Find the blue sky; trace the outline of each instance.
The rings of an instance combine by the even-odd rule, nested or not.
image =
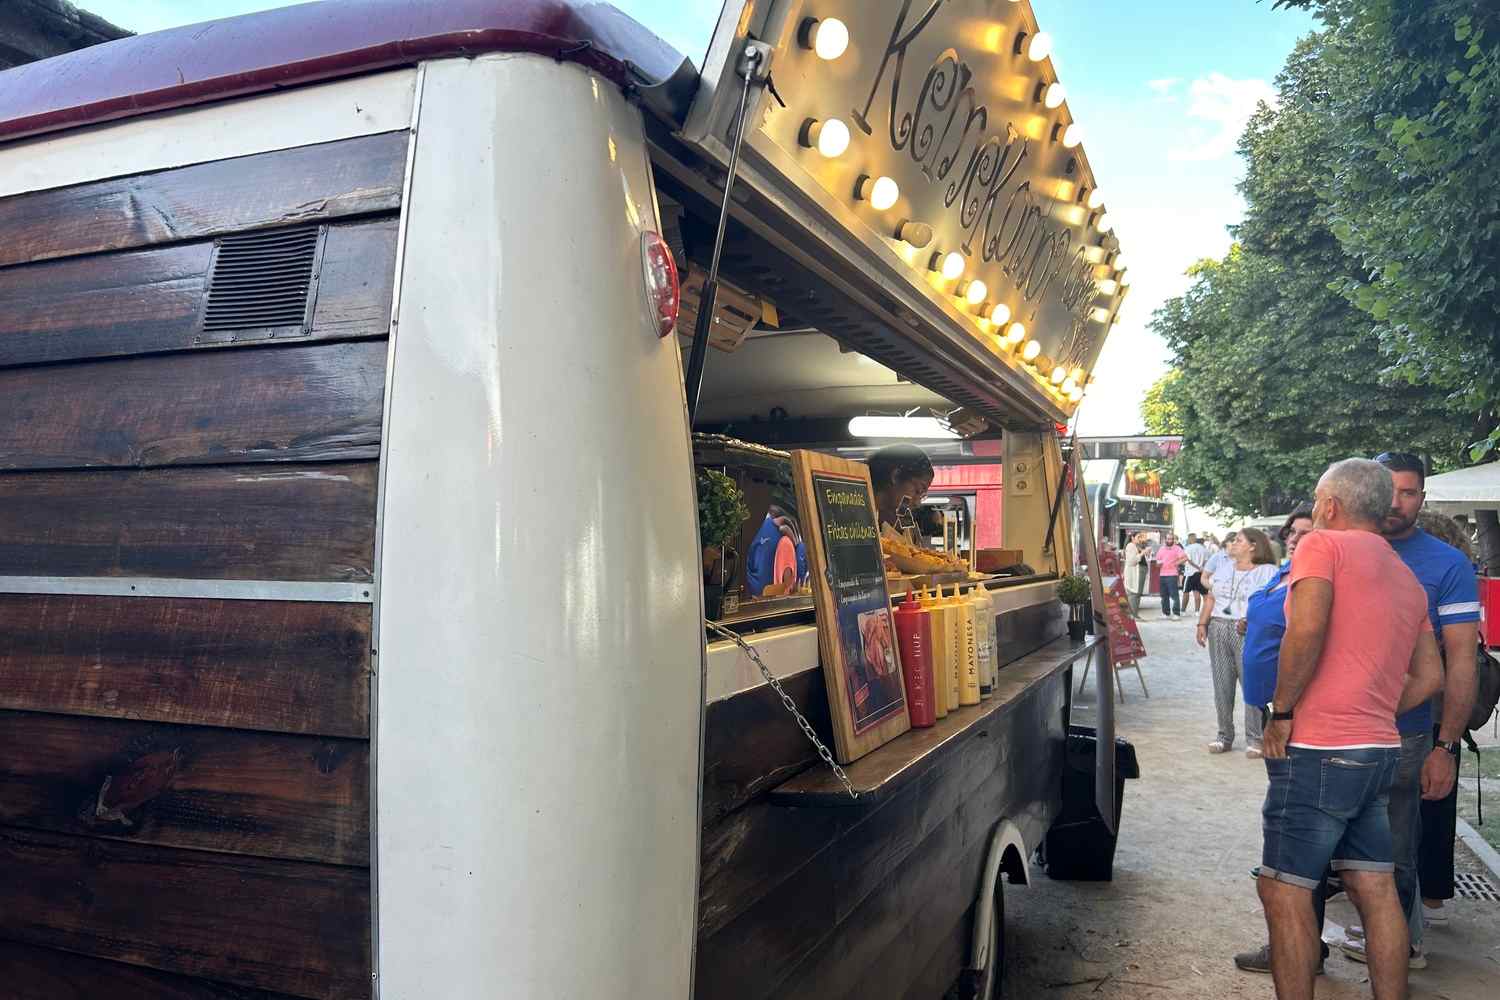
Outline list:
[[[1240,131],[1259,100],[1272,97],[1271,82],[1296,40],[1315,26],[1304,12],[1271,11],[1271,0],[1031,0],[1040,25],[1055,37],[1054,62],[1069,93],[1070,108],[1086,130],[1085,145],[1130,264],[1132,290],[1096,371],[1099,377],[1083,408],[1079,427],[1092,435],[1140,431],[1138,404],[1146,389],[1166,369],[1167,351],[1145,327],[1157,305],[1186,288],[1185,269],[1199,258],[1224,254],[1230,243],[1225,227],[1239,220],[1244,207],[1234,188],[1243,168],[1234,148]],[[84,7],[126,28],[147,31],[284,5],[273,0],[81,0]],[[613,0],[700,65],[721,7],[721,0]]]

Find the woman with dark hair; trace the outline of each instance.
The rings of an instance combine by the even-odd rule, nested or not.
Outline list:
[[[1218,729],[1217,737],[1206,746],[1211,754],[1225,754],[1234,744],[1234,712],[1241,671],[1243,640],[1237,624],[1246,616],[1250,596],[1264,587],[1277,573],[1274,551],[1265,533],[1253,528],[1244,528],[1227,547],[1228,560],[1212,573],[1196,633],[1197,642],[1209,650],[1213,680]]]
[[[1261,708],[1270,702],[1275,689],[1280,647],[1286,628],[1285,606],[1287,577],[1290,571],[1291,558],[1300,540],[1313,530],[1312,508],[1304,505],[1295,510],[1286,520],[1276,536],[1285,548],[1286,557],[1271,580],[1251,595],[1247,604],[1246,617],[1238,623],[1238,631],[1244,636],[1241,683],[1244,700],[1248,758],[1260,758]]]
[[[898,527],[898,514],[904,503],[910,508],[915,508],[925,496],[934,478],[934,469],[926,453],[914,445],[898,444],[882,448],[871,455],[867,462],[871,477],[875,502],[880,523]]]

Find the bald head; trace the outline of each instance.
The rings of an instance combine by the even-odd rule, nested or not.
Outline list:
[[[1314,513],[1317,526],[1336,530],[1354,528],[1378,530],[1391,506],[1394,494],[1393,480],[1388,469],[1376,462],[1355,457],[1332,464],[1320,479],[1316,491],[1319,510]]]

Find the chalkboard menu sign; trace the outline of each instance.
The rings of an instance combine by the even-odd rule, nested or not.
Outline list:
[[[793,451],[792,458],[800,509],[803,513],[824,673],[834,728],[835,751],[842,764],[857,759],[910,728],[892,612],[890,606],[870,478],[865,465],[807,451]]]

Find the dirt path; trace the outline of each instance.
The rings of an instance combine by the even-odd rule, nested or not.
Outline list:
[[[1143,636],[1151,656],[1142,663],[1151,698],[1144,698],[1133,671],[1124,675],[1126,702],[1118,707],[1119,732],[1136,745],[1143,778],[1128,782],[1113,883],[1058,883],[1037,872],[1031,887],[1007,887],[1008,998],[1191,998],[1218,1000],[1273,997],[1270,977],[1241,973],[1232,965],[1232,954],[1261,944],[1265,928],[1248,869],[1260,860],[1260,808],[1265,786],[1263,763],[1245,758],[1241,732],[1235,753],[1211,757],[1203,747],[1213,735],[1213,708],[1206,653],[1194,644],[1192,618],[1169,622],[1153,619],[1154,605],[1144,609]],[[1500,903],[1461,899],[1450,902],[1451,925],[1428,931],[1429,969],[1411,973],[1413,999],[1486,1000],[1500,996]],[[1341,957],[1336,947],[1318,987],[1318,998],[1368,998],[1365,967]],[[1338,940],[1355,916],[1341,896],[1329,904],[1327,939]],[[1074,713],[1078,722],[1092,717],[1093,676]]]

